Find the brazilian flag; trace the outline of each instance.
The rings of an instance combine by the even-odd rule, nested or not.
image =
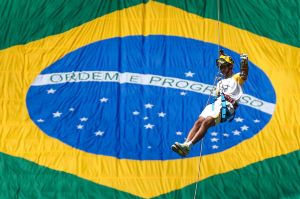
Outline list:
[[[0,7],[1,18],[0,45],[0,183],[0,198],[165,198],[276,198],[300,198],[300,143],[299,96],[300,61],[299,18],[300,2],[296,0],[248,0],[98,0],[40,1],[2,0]],[[214,88],[214,80],[218,72],[215,63],[220,48],[234,59],[234,73],[239,72],[240,53],[247,53],[249,57],[249,77],[243,88],[244,93],[233,121],[213,127],[206,134],[201,148],[199,143],[195,145],[189,155],[183,158],[171,151],[170,146],[176,141],[183,142],[190,129],[209,100]]]

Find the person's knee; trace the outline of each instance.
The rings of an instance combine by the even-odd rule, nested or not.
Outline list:
[[[203,118],[199,117],[195,123],[194,126],[199,127],[200,127],[202,123],[204,120]]]
[[[202,123],[202,125],[205,125],[207,127],[213,126],[215,122],[214,121],[215,119],[211,117],[209,117],[205,119]]]
[[[194,126],[198,127],[202,125],[201,124],[202,122],[198,120],[197,120],[194,125]]]

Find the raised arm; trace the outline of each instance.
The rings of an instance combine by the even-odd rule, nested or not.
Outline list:
[[[240,75],[241,79],[245,81],[246,79],[247,81],[248,73],[248,58],[247,54],[241,54],[240,56],[241,60],[240,67]]]

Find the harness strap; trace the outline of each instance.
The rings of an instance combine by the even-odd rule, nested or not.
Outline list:
[[[233,105],[234,109],[237,109],[238,105],[238,102],[232,98],[230,96],[223,93],[225,99]]]
[[[235,110],[234,113],[230,113],[230,112],[227,108],[226,101],[230,102],[233,105],[234,109],[237,109],[238,105],[238,103],[233,99],[227,95],[223,93],[221,95],[221,106],[222,104],[221,113],[221,122],[229,121],[230,122],[234,119],[235,115]]]
[[[221,94],[221,106],[222,104],[221,113],[221,120],[225,120],[226,118],[226,114],[227,110],[226,101],[224,94]]]

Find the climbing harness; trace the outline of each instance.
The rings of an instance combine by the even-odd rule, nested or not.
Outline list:
[[[227,95],[223,93],[221,95],[221,106],[222,104],[221,113],[221,122],[226,122],[226,121],[230,122],[234,119],[235,115],[235,111],[232,113],[228,110],[226,102],[228,102],[226,101],[230,102],[233,106],[235,110],[238,106],[237,102],[231,98]]]

